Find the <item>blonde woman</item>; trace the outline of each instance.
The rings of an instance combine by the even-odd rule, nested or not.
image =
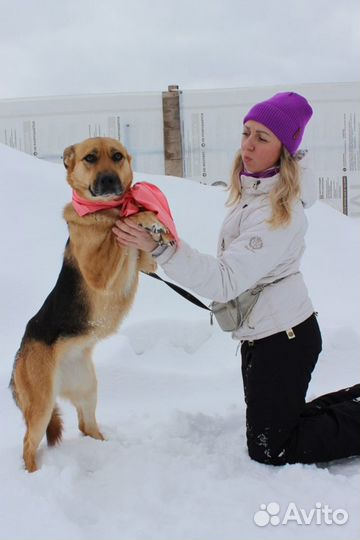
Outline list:
[[[242,326],[233,332],[233,337],[241,341],[242,370],[246,407],[246,428],[248,452],[251,458],[259,462],[277,465],[300,462],[313,463],[360,454],[360,385],[322,396],[309,403],[304,402],[308,385],[322,347],[321,335],[312,304],[300,268],[307,226],[297,153],[307,124],[312,115],[312,109],[305,97],[293,92],[282,92],[252,107],[244,119],[241,146],[233,167],[228,203],[230,210],[220,231],[217,257],[200,253],[181,240],[177,246],[158,246],[148,233],[128,219],[118,222],[114,232],[119,243],[151,252],[167,275],[182,285],[211,300],[224,303],[259,285],[265,285],[254,307]]]

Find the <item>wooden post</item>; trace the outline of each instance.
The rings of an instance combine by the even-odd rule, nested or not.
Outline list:
[[[180,91],[178,85],[168,85],[168,91],[162,93],[163,119],[164,149],[165,173],[167,175],[182,177],[184,176],[182,140],[180,110]]]

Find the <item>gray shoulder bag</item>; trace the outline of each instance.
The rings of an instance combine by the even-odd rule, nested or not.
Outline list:
[[[232,332],[241,328],[248,319],[254,307],[257,302],[261,292],[265,287],[279,282],[290,276],[286,276],[269,283],[261,284],[254,288],[246,290],[236,298],[225,303],[222,303],[214,301],[210,304],[211,314],[211,322],[214,315],[221,329],[226,332]]]
[[[209,307],[204,304],[197,298],[187,291],[175,284],[167,281],[162,278],[155,273],[142,272],[150,276],[163,282],[179,294],[194,304],[210,312],[210,320],[212,325],[214,315],[221,329],[227,332],[232,332],[242,327],[250,315],[257,301],[262,290],[268,286],[279,282],[288,277],[297,273],[291,274],[278,279],[270,283],[261,284],[254,288],[246,290],[240,295],[234,299],[224,303],[213,301]]]

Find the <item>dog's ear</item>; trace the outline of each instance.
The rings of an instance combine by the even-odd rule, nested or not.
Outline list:
[[[64,167],[71,170],[73,168],[75,159],[75,145],[71,145],[64,150],[63,155],[63,159]]]

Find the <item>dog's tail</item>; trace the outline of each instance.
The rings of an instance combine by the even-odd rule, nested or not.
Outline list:
[[[53,446],[59,443],[62,438],[63,424],[59,409],[56,404],[53,410],[51,418],[46,430],[47,442],[49,446]]]

